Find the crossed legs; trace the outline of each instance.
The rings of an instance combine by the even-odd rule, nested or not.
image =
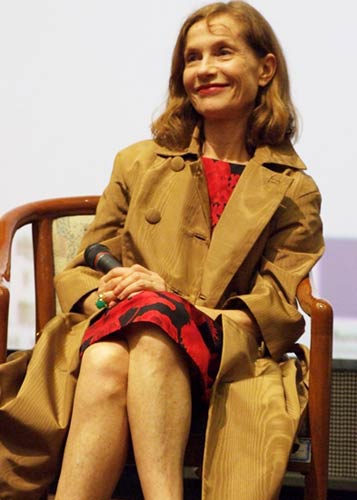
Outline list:
[[[84,353],[75,397],[72,420],[64,454],[62,469],[55,500],[102,500],[109,499],[125,464],[130,430],[138,472],[145,500],[183,500],[183,482],[182,477],[183,461],[191,420],[191,393],[189,376],[186,361],[180,350],[159,328],[149,324],[138,323],[132,325],[124,340],[103,341],[89,347]]]

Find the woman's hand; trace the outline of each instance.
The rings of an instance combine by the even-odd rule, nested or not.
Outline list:
[[[119,301],[127,298],[135,294],[145,290],[158,291],[166,291],[167,287],[165,281],[157,273],[153,272],[138,264],[135,264],[130,267],[115,267],[100,279],[98,290],[98,294],[102,295],[103,300],[111,307]]]

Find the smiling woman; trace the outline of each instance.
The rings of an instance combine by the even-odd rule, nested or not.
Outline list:
[[[246,161],[250,158],[245,139],[249,119],[256,105],[258,91],[268,85],[274,75],[276,67],[276,57],[271,52],[259,58],[245,40],[244,35],[244,29],[242,23],[237,23],[231,16],[222,14],[216,16],[209,21],[205,19],[194,24],[187,33],[183,79],[185,91],[194,109],[204,120],[205,147],[204,154],[209,156],[216,157],[234,162]],[[223,129],[225,134],[233,139],[234,146],[230,151],[218,141],[224,148],[223,157],[217,149],[217,135],[221,136]],[[237,148],[237,144],[241,144],[241,149]]]
[[[255,105],[250,117],[245,140],[248,149],[252,151],[260,144],[269,144],[273,145],[295,137],[297,130],[297,121],[295,108],[291,99],[289,78],[285,58],[277,37],[266,19],[254,8],[243,2],[229,2],[228,4],[220,3],[210,4],[195,12],[186,20],[181,29],[174,49],[169,87],[169,97],[166,110],[153,124],[152,131],[158,143],[174,149],[179,142],[183,148],[189,143],[193,129],[201,120],[200,115],[196,113],[186,92],[183,79],[184,71],[191,62],[187,60],[188,52],[188,32],[197,23],[213,41],[214,35],[211,25],[215,26],[216,35],[215,40],[219,43],[219,37],[233,45],[224,49],[229,52],[243,50],[258,61],[267,58],[268,63],[267,76],[268,83],[263,82],[258,88]],[[198,54],[189,55],[189,59],[195,59]],[[227,22],[223,23],[217,21],[223,17]],[[273,71],[274,77],[268,75]]]
[[[295,304],[296,287],[323,253],[319,191],[290,143],[296,125],[284,57],[275,36],[267,21],[250,5],[239,1],[210,4],[191,15],[182,27],[174,50],[167,106],[161,117],[153,124],[153,139],[129,146],[116,156],[111,178],[99,202],[94,220],[84,237],[78,254],[54,280],[64,313],[47,324],[34,350],[28,373],[15,374],[23,383],[18,398],[14,391],[2,414],[0,429],[9,445],[0,457],[0,493],[14,500],[38,498],[60,463],[64,431],[68,429],[56,498],[60,500],[96,500],[109,498],[125,464],[130,436],[145,499],[183,500],[182,467],[195,404],[208,413],[203,470],[203,499],[269,500],[277,496],[306,396],[303,374],[307,359],[291,359],[284,355],[291,351],[303,352],[294,344],[304,331],[304,321]],[[107,246],[121,264],[104,273],[89,268],[84,257],[85,248],[97,242]],[[33,409],[33,381],[59,375],[62,384],[49,384],[43,394],[37,392]],[[19,444],[11,423],[15,417],[26,437]],[[14,366],[4,367],[6,387],[10,387]],[[75,395],[65,382],[78,376]],[[52,349],[53,339],[65,348]],[[49,349],[52,355],[41,358]]]

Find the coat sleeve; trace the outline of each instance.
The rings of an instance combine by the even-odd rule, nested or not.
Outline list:
[[[94,243],[101,243],[107,246],[116,257],[121,261],[121,235],[124,225],[128,207],[129,199],[129,193],[124,170],[122,167],[121,154],[120,152],[114,161],[114,165],[110,180],[99,201],[95,217],[93,221],[80,244],[78,255],[69,264],[64,271],[58,274],[55,278],[55,286],[63,312],[69,312],[77,302],[83,297],[97,288],[101,273],[95,271],[86,266],[84,262],[84,251],[87,246]]]
[[[279,359],[304,332],[305,322],[297,307],[296,290],[299,283],[306,276],[323,253],[324,247],[320,214],[321,198],[318,188],[312,179],[308,176],[299,172],[286,196],[271,220],[269,228],[269,234],[253,280],[253,284],[249,293],[241,294],[231,294],[221,310],[209,311],[205,308],[205,312],[216,319],[220,314],[228,316],[234,320],[234,308],[248,308],[255,318],[260,328],[266,346],[274,359]]]
[[[301,280],[308,275],[313,266],[323,253],[324,247],[320,214],[321,196],[315,184],[310,177],[302,174],[294,185],[292,195],[285,198],[284,203],[279,208],[272,221],[271,230],[251,293],[240,297],[255,317],[261,330],[266,346],[273,357],[278,358],[299,338],[304,331],[304,321],[297,308],[296,299],[296,289]]]

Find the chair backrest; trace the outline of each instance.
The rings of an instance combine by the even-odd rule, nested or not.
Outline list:
[[[17,207],[0,217],[0,362],[4,360],[6,355],[9,304],[10,300],[11,261],[12,243],[17,230],[26,225],[30,225],[32,229],[32,237],[34,265],[36,330],[38,331],[56,314],[56,299],[53,284],[53,276],[77,250],[80,239],[79,233],[83,233],[94,213],[99,199],[99,196],[79,196],[38,201]]]
[[[69,262],[74,258],[77,253],[80,242],[93,219],[95,215],[72,215],[70,216],[60,217],[53,220],[52,229],[53,251],[54,274],[56,275],[64,269],[68,262]],[[56,314],[61,310],[57,296],[56,295]]]

